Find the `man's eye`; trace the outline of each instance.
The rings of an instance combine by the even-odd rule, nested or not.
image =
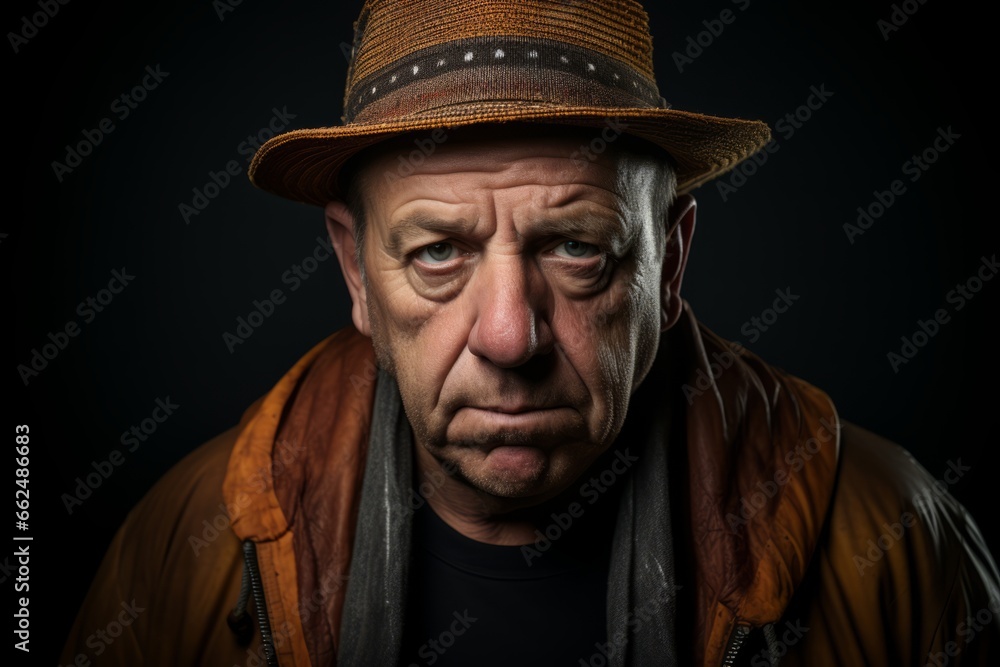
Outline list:
[[[437,243],[422,248],[416,255],[417,259],[429,264],[440,263],[447,261],[456,257],[458,253],[456,248],[451,243]]]
[[[555,247],[553,251],[556,255],[575,259],[595,257],[598,253],[598,248],[594,245],[574,240],[568,240]]]

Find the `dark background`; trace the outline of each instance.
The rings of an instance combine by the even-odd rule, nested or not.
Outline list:
[[[344,53],[360,3],[245,2],[222,14],[210,1],[120,4],[77,0],[66,5],[15,53],[8,42],[6,170],[13,212],[0,230],[0,260],[7,278],[9,424],[31,425],[32,664],[52,664],[106,545],[129,509],[170,465],[229,425],[311,346],[350,320],[347,297],[335,259],[328,262],[292,292],[280,276],[310,253],[323,229],[321,211],[258,192],[241,174],[186,225],[178,209],[231,160],[247,163],[237,146],[269,123],[275,107],[295,115],[287,129],[339,123],[346,63]],[[892,13],[891,2],[828,3],[752,0],[745,12],[731,2],[676,1],[649,6],[661,93],[678,108],[775,122],[807,101],[812,85],[835,93],[776,153],[725,202],[713,183],[699,189],[699,222],[685,289],[697,315],[717,332],[830,393],[842,416],[904,445],[938,479],[959,458],[970,470],[949,490],[971,510],[996,554],[1000,539],[993,513],[997,386],[996,319],[1000,280],[992,281],[958,313],[946,300],[947,292],[976,273],[981,257],[996,254],[994,191],[997,186],[995,115],[987,98],[996,83],[996,61],[989,57],[991,19],[962,4],[930,0],[885,41],[876,23]],[[902,164],[949,126],[962,137],[852,245],[842,227],[902,174]],[[181,406],[70,515],[60,497],[118,448],[122,433],[151,415],[158,397]],[[289,299],[232,354],[221,336],[275,287]],[[895,373],[885,357],[939,308],[948,308],[952,321]],[[26,387],[16,369],[72,319],[82,330]],[[116,128],[60,184],[50,166],[108,116]],[[737,18],[681,73],[671,56],[728,7]],[[742,324],[772,304],[775,290],[788,288],[801,298],[754,344],[741,333]],[[113,270],[124,267],[136,279],[88,324],[76,311],[77,305],[106,286]],[[142,80],[147,64],[170,75],[121,121],[110,103]],[[22,17],[39,11],[35,2],[5,8],[4,32],[22,30]]]

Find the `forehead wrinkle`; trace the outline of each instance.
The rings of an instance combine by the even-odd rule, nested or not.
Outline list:
[[[641,223],[647,216],[652,217],[657,188],[664,186],[657,181],[657,177],[663,175],[662,169],[649,158],[630,155],[625,155],[619,160],[616,181],[617,199],[623,213],[631,218],[636,216]]]
[[[388,240],[386,246],[391,251],[398,251],[405,240],[418,236],[425,231],[468,235],[476,227],[476,221],[460,218],[450,220],[420,212],[416,212],[405,216],[390,225]]]

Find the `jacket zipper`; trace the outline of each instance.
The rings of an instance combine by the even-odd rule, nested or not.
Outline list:
[[[243,543],[243,548],[245,565],[249,574],[258,623],[261,635],[261,640],[265,655],[267,667],[279,667],[268,615],[258,564],[255,543],[248,540]]]
[[[750,632],[750,627],[747,625],[736,625],[730,637],[722,662],[723,667],[733,667],[740,650]]]

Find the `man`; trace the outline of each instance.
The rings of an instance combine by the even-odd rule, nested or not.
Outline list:
[[[250,168],[258,187],[321,207],[351,296],[353,325],[316,346],[233,428],[193,453],[166,476],[133,511],[112,544],[65,648],[63,664],[77,664],[89,632],[131,605],[120,639],[102,648],[97,664],[447,665],[451,664],[686,665],[993,664],[1000,598],[996,567],[970,517],[900,448],[841,420],[826,394],[718,338],[698,323],[680,292],[695,224],[694,189],[758,150],[770,137],[762,123],[672,111],[655,88],[646,16],[634,2],[453,1],[382,2],[367,3],[358,22],[342,126],[291,132],[264,144]]]

